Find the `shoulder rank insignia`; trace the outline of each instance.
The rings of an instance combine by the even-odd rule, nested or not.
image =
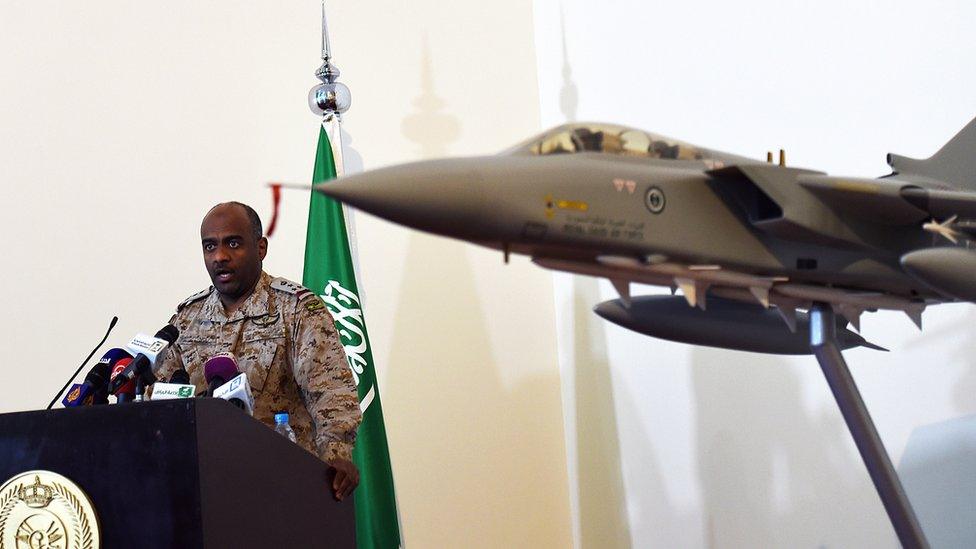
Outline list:
[[[313,312],[325,308],[325,304],[323,300],[319,298],[320,299],[314,299],[308,300],[305,304],[305,309],[310,312]]]
[[[284,278],[278,277],[273,279],[270,285],[271,288],[294,295],[300,302],[308,296],[315,295],[312,291],[299,284],[290,281]]]
[[[190,304],[205,298],[214,290],[212,286],[207,289],[192,295],[182,302],[177,308],[177,312],[181,311],[184,308]]]

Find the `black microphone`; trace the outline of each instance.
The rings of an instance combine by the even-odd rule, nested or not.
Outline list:
[[[61,394],[67,389],[71,382],[80,372],[84,366],[104,343],[107,339],[109,335],[116,325],[118,321],[118,316],[113,316],[107,331],[102,339],[85,359],[61,389],[57,393],[45,409],[51,409]]]
[[[62,404],[65,408],[87,406],[107,403],[107,392],[103,386],[107,386],[107,377],[103,377],[108,373],[108,364],[97,363],[87,375],[84,383],[77,383],[73,384],[62,400]],[[98,382],[101,378],[105,381],[104,385]]]
[[[119,404],[133,401],[135,397],[135,383],[132,381],[127,382],[118,391],[113,394],[116,396],[116,402]],[[111,373],[110,380],[112,380],[128,367],[128,365],[132,362],[132,358],[123,358],[117,362]]]
[[[175,384],[182,384],[187,385],[191,384],[188,372],[184,368],[180,368],[173,373],[168,383]]]
[[[86,405],[107,403],[107,389],[110,378],[110,372],[117,362],[124,358],[132,358],[129,353],[121,349],[115,348],[109,350],[89,372],[86,377],[84,383],[74,385],[62,401],[65,407],[76,407]]]
[[[154,335],[156,337],[149,337],[144,334],[137,334],[126,346],[132,352],[137,353],[132,362],[120,373],[111,380],[109,387],[109,392],[115,394],[130,381],[138,377],[146,385],[150,385],[157,380],[152,369],[158,356],[170,345],[175,342],[179,335],[178,328],[168,324]]]

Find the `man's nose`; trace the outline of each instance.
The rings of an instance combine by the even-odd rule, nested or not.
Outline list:
[[[226,263],[230,258],[227,248],[223,246],[218,246],[215,251],[214,256],[214,261],[218,263]]]

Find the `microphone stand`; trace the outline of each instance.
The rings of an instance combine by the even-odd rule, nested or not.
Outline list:
[[[85,359],[54,397],[50,403],[46,407],[47,410],[51,409],[63,392],[68,388],[71,383],[98,350],[105,342],[118,321],[118,316],[113,316],[107,331],[102,339]]]

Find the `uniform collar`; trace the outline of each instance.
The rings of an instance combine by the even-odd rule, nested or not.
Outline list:
[[[204,317],[217,322],[224,322],[240,320],[245,318],[258,317],[269,314],[271,297],[270,290],[271,276],[262,271],[254,290],[235,312],[229,316],[226,315],[223,305],[220,300],[219,293],[215,290],[211,292],[204,303],[201,311]]]

